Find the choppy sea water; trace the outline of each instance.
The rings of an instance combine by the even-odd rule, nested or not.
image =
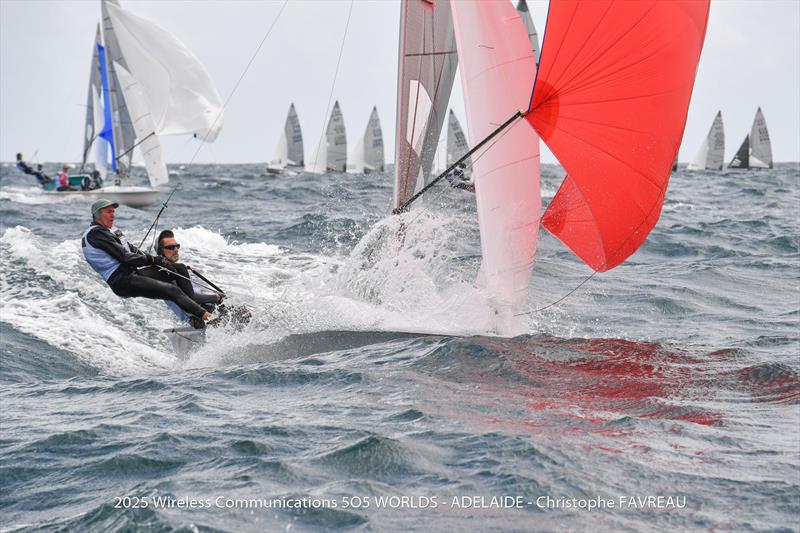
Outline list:
[[[406,236],[401,246],[391,240],[400,222],[389,215],[391,174],[273,177],[254,165],[172,167],[172,183],[180,185],[158,227],[175,227],[184,260],[254,310],[255,320],[241,333],[216,329],[185,361],[177,358],[162,330],[174,324],[162,302],[117,298],[81,258],[78,237],[89,221],[87,202],[42,194],[11,166],[0,167],[0,526],[3,530],[372,531],[685,531],[797,531],[800,522],[800,166],[785,163],[765,172],[675,173],[660,221],[641,250],[616,270],[596,276],[558,305],[525,317],[527,334],[512,339],[493,337],[484,293],[474,282],[479,268],[479,242],[472,195],[438,188],[422,208],[405,215]],[[532,311],[560,299],[592,273],[543,230],[529,299]],[[116,221],[134,243],[142,239],[159,206],[146,209],[119,208]],[[560,183],[561,169],[545,166],[543,190],[548,201]],[[385,333],[420,330],[441,335]]]

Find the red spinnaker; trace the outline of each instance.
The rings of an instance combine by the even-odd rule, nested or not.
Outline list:
[[[564,181],[544,215],[542,224],[594,270],[605,271],[616,266],[637,250],[659,218],[673,162],[682,137],[694,81],[707,27],[709,0],[620,1],[608,0],[551,0],[538,73],[527,118],[568,173]]]

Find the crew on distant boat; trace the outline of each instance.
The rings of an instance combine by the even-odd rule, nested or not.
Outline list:
[[[26,174],[35,176],[39,184],[43,186],[45,184],[53,181],[53,179],[48,176],[43,172],[43,168],[41,164],[37,164],[37,169],[33,170],[31,166],[24,161],[22,153],[16,153],[16,165],[19,170]]]
[[[175,238],[172,230],[163,230],[158,237],[157,253],[171,263],[183,280],[190,283],[195,296],[195,300],[208,310],[212,312],[216,310],[218,316],[207,325],[212,326],[217,325],[227,317],[236,327],[242,327],[251,321],[251,312],[244,306],[227,306],[221,303],[225,295],[220,292],[214,291],[210,293],[210,287],[205,287],[199,283],[200,273],[180,262],[180,245]],[[195,317],[188,314],[172,301],[166,300],[167,305],[181,321],[187,321],[196,329],[201,329],[206,325]],[[204,277],[203,281],[207,281]]]
[[[81,243],[84,257],[93,269],[100,274],[116,295],[123,298],[140,297],[173,301],[186,313],[202,321],[210,320],[210,313],[197,302],[191,284],[175,275],[177,271],[174,265],[162,257],[146,254],[129,243],[120,230],[114,227],[115,209],[120,205],[105,199],[100,199],[93,203],[91,209],[93,219],[91,225],[83,232]]]
[[[69,179],[67,172],[69,171],[69,167],[66,163],[62,167],[62,171],[57,174],[57,186],[56,190],[60,192],[67,191],[74,191],[75,189],[70,186]]]
[[[464,174],[466,167],[465,163],[460,163],[444,177],[453,188],[465,190],[469,192],[475,192],[475,187],[474,183],[464,178]]]

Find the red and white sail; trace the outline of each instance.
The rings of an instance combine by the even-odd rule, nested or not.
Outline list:
[[[519,312],[527,299],[527,291],[536,248],[541,204],[539,185],[540,162],[538,136],[522,119],[501,133],[497,140],[478,151],[472,158],[485,283],[497,309]],[[518,13],[510,2],[462,2],[454,0],[451,5],[455,25],[470,143],[473,147],[489,135],[518,110],[527,108],[537,67],[527,33]]]

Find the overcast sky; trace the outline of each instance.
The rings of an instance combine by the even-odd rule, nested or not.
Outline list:
[[[800,161],[800,0],[718,0],[712,3],[709,25],[679,160],[690,161],[718,110],[722,110],[726,134],[726,160],[730,159],[750,128],[757,106],[761,106],[769,127],[775,161]],[[41,161],[75,161],[80,159],[90,56],[100,9],[100,0],[0,0],[0,160],[11,161],[18,150],[32,159],[35,151]],[[265,162],[272,157],[290,103],[294,101],[303,130],[307,160],[311,158],[326,119],[326,109],[350,2],[333,0],[290,0],[273,30],[226,109],[224,128],[216,143],[203,147],[196,161],[226,163]],[[224,101],[228,97],[284,1],[202,0],[121,0],[122,6],[157,23],[183,41],[206,65]],[[355,0],[334,94],[342,106],[349,143],[362,136],[372,105],[377,105],[384,132],[387,161],[393,161],[399,8],[399,0]],[[185,138],[162,138],[167,162],[187,162],[194,156],[198,141]],[[548,2],[529,0],[534,21],[542,36]],[[451,105],[465,126],[460,81],[456,81]],[[551,154],[544,153],[544,162],[555,162]]]

